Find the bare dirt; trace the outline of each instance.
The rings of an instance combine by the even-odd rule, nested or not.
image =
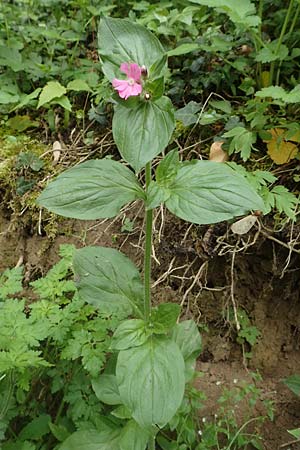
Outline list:
[[[274,421],[266,421],[263,427],[264,446],[266,450],[288,449],[300,450],[300,443],[295,443],[286,430],[300,427],[300,399],[290,392],[281,380],[293,374],[300,374],[300,255],[291,253],[285,247],[262,235],[255,235],[256,231],[242,241],[228,234],[226,224],[210,227],[190,226],[165,215],[163,222],[158,211],[155,223],[153,267],[154,302],[171,301],[182,303],[184,317],[193,317],[201,328],[208,327],[203,333],[203,351],[198,363],[198,369],[204,373],[197,386],[207,394],[206,407],[198,413],[203,417],[212,417],[216,409],[216,402],[224,386],[232,387],[237,383],[249,380],[249,372],[258,371],[264,380],[259,383],[262,399],[272,400],[275,408]],[[25,280],[32,280],[44,274],[59,259],[58,250],[61,243],[73,243],[78,247],[89,245],[115,246],[132,258],[138,266],[142,268],[142,251],[143,237],[141,232],[142,220],[139,212],[135,217],[133,211],[138,211],[138,205],[126,214],[135,221],[135,228],[131,233],[121,232],[122,217],[114,222],[85,222],[61,221],[58,235],[51,240],[46,236],[42,225],[39,236],[37,224],[29,229],[16,225],[12,231],[9,217],[4,214],[0,217],[0,272],[21,262],[25,265]],[[229,318],[235,308],[244,308],[251,322],[261,332],[257,344],[251,348],[247,343],[243,346],[237,342],[237,322]],[[259,403],[252,416],[264,414]],[[251,350],[252,356],[247,362],[242,352]]]

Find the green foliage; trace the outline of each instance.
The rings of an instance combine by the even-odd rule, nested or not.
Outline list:
[[[183,397],[185,382],[183,357],[176,343],[163,337],[150,337],[145,344],[125,350],[120,351],[117,362],[116,373],[119,390],[122,401],[132,412],[132,416],[142,428],[151,430],[152,426],[157,425],[161,427],[165,426],[169,420],[173,417],[181,403]]]
[[[88,161],[64,172],[52,183],[43,191],[39,198],[39,204],[46,207],[51,211],[69,217],[81,219],[93,219],[107,217],[112,217],[118,214],[122,206],[127,203],[143,196],[143,192],[137,180],[132,172],[118,162],[108,159]]]
[[[22,291],[23,266],[17,267],[10,270],[8,269],[3,272],[0,276],[0,300],[2,301],[8,298],[8,296],[15,294]]]
[[[113,121],[113,133],[115,141],[122,156],[134,169],[137,172],[162,151],[167,146],[174,128],[174,116],[172,104],[167,97],[162,97],[154,102],[148,101],[141,102],[136,108],[130,109],[126,106],[120,105],[116,105]],[[155,133],[150,133],[153,128],[157,129]]]
[[[141,315],[141,307],[143,299],[143,288],[138,270],[134,265],[126,256],[114,249],[99,247],[88,247],[76,251],[74,259],[74,271],[77,278],[77,286],[82,297],[89,303],[102,310],[104,314],[109,314],[116,310],[121,317],[125,317],[134,311],[136,315]]]

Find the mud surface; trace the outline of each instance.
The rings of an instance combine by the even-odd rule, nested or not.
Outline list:
[[[261,235],[255,235],[255,231],[243,242],[229,236],[225,224],[212,227],[189,226],[176,219],[163,218],[158,212],[155,223],[153,267],[154,302],[171,301],[181,303],[183,307],[183,317],[193,317],[203,329],[203,351],[198,364],[199,369],[204,375],[196,384],[206,393],[208,400],[204,409],[199,414],[204,417],[213,417],[222,387],[249,380],[249,372],[258,370],[264,380],[259,383],[262,399],[272,400],[275,408],[274,422],[266,421],[263,430],[265,450],[283,449],[300,450],[300,443],[295,443],[286,430],[300,427],[300,401],[281,381],[292,374],[300,374],[300,299],[299,295],[300,281],[300,254],[289,254],[288,249]],[[134,216],[133,211],[138,211],[138,204],[129,214],[130,219],[135,220],[133,232],[121,232],[123,217],[113,222],[83,222],[61,221],[58,235],[51,241],[45,234],[42,221],[39,231],[37,226],[30,229],[15,225],[12,230],[9,218],[0,214],[0,272],[21,262],[25,265],[25,281],[30,281],[44,274],[58,259],[58,250],[61,243],[72,243],[79,247],[86,245],[114,246],[130,256],[138,266],[142,268],[142,254],[143,236],[140,231],[143,223],[139,213]],[[246,341],[242,346],[238,341],[237,324],[233,311],[241,308],[245,311],[251,323],[261,333],[258,341],[252,348]],[[258,405],[252,416],[264,414]],[[251,351],[251,358],[246,358],[245,354]]]

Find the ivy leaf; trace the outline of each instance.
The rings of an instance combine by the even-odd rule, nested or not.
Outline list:
[[[138,198],[142,198],[144,193],[134,174],[126,167],[120,163],[109,159],[104,159],[100,160],[91,160],[78,165],[64,172],[58,176],[56,180],[50,183],[38,198],[38,204],[45,207],[52,212],[68,217],[85,220],[89,220],[112,217],[118,214],[122,206]]]
[[[39,108],[44,105],[51,102],[53,99],[58,98],[62,96],[67,92],[66,88],[56,81],[49,81],[44,87],[40,93],[37,108]]]
[[[189,163],[182,164],[175,178],[169,185],[170,196],[165,203],[167,207],[172,213],[181,218],[190,222],[200,224],[209,224],[227,220],[236,216],[248,214],[249,210],[264,210],[264,205],[262,200],[246,180],[227,165],[210,161],[193,161]]]
[[[165,53],[163,48],[159,41],[151,32],[141,25],[134,23],[126,19],[116,19],[105,17],[100,22],[98,34],[98,49],[102,65],[103,72],[110,81],[114,78],[120,78],[120,64],[124,62],[129,62],[136,63],[140,66],[144,66],[148,69],[155,63],[163,57]]]
[[[182,108],[178,109],[175,114],[175,118],[183,123],[184,126],[186,127],[190,125],[195,124],[198,120],[198,114],[196,114],[200,111],[201,107],[200,104],[194,101],[190,101],[187,105]]]
[[[73,267],[80,295],[86,301],[108,314],[114,312],[127,316],[134,311],[140,317],[143,305],[143,288],[138,270],[134,264],[124,255],[120,252],[114,249],[101,247],[86,247],[76,251],[74,256]]]
[[[170,98],[162,97],[154,102],[140,102],[136,108],[130,109],[120,104],[116,106],[112,124],[113,134],[116,144],[122,156],[134,169],[137,172],[162,151],[168,144],[175,125],[174,118],[173,107]]]
[[[160,427],[164,427],[174,415],[181,404],[184,392],[185,383],[184,370],[184,363],[182,355],[176,343],[166,338],[151,337],[146,343],[140,346],[119,352],[116,371],[120,395],[123,403],[132,411],[132,416],[141,427],[147,429],[151,429],[155,424]]]

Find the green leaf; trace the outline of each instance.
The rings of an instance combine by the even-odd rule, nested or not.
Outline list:
[[[6,269],[0,276],[0,300],[5,300],[9,296],[19,292],[23,289],[22,285],[23,273],[23,266],[19,266],[21,267],[17,267],[10,269]]]
[[[117,215],[123,205],[136,199],[143,197],[144,193],[135,176],[129,169],[120,163],[109,159],[91,160],[78,165],[64,172],[54,181],[50,183],[42,193],[38,199],[38,204],[45,207],[51,211],[62,216],[75,218],[85,220],[91,220],[101,218],[108,218]]]
[[[149,432],[141,428],[134,420],[129,420],[121,432],[119,444],[120,444],[120,450],[145,450],[150,436]]]
[[[9,112],[12,112],[23,107],[28,105],[31,101],[36,99],[40,93],[42,89],[41,88],[37,88],[31,93],[30,94],[21,96],[21,101]]]
[[[120,64],[123,62],[129,62],[136,63],[140,66],[144,66],[148,69],[155,63],[163,57],[165,53],[162,46],[159,41],[152,33],[142,26],[125,19],[115,19],[106,17],[100,20],[98,35],[98,48],[103,71],[110,81],[114,78],[120,78]]]
[[[49,81],[44,87],[41,92],[39,98],[39,100],[37,108],[39,108],[44,105],[51,102],[55,98],[63,96],[67,92],[66,88],[56,81]]]
[[[64,96],[54,98],[51,102],[51,104],[58,104],[64,108],[65,109],[69,111],[73,110],[72,109],[72,106],[68,97],[64,95]]]
[[[283,60],[287,58],[289,51],[285,44],[284,46],[283,44],[279,47],[279,51],[277,48],[277,42],[274,41],[269,44],[268,44],[258,52],[255,59],[259,62],[264,63],[262,64],[278,60]]]
[[[176,343],[180,349],[183,356],[184,360],[188,360],[191,358],[197,358],[202,350],[202,340],[198,328],[193,320],[185,320],[176,325],[173,329],[172,338]]]
[[[61,424],[57,425],[51,422],[49,422],[49,427],[53,435],[59,442],[63,442],[64,441],[69,437],[70,433],[66,427],[62,425]]]
[[[153,181],[152,180],[147,189],[146,197],[147,195],[146,203],[147,210],[157,208],[161,203],[163,203],[169,198],[170,194],[169,190],[164,188],[164,187]]]
[[[120,252],[114,249],[101,247],[86,247],[75,252],[73,264],[74,272],[77,279],[77,284],[81,297],[89,303],[95,306],[105,313],[118,312],[128,315],[134,312],[140,316],[143,303],[143,288],[138,270],[134,264],[124,255]]]
[[[248,130],[243,127],[239,126],[233,128],[227,132],[223,134],[223,137],[228,138],[232,137],[233,138],[230,143],[229,150],[229,154],[236,153],[241,153],[241,156],[244,162],[249,159],[253,145],[256,141],[256,133]]]
[[[114,139],[122,156],[134,169],[137,172],[163,150],[168,144],[175,125],[172,103],[167,97],[162,97],[154,102],[142,102],[134,109],[129,109],[119,103],[116,107],[112,125]]]
[[[227,220],[236,216],[244,215],[251,210],[263,210],[264,205],[262,200],[246,180],[227,165],[209,161],[194,161],[187,164],[183,164],[179,170],[176,177],[167,188],[170,190],[170,196],[166,201],[166,206],[172,213],[181,218],[190,222],[200,224],[209,224]]]
[[[280,100],[284,102],[285,103],[299,103],[300,101],[300,85],[299,83],[293,90],[289,92],[285,91],[282,87],[278,86],[271,86],[264,88],[259,91],[255,92],[255,96],[263,98],[268,97],[270,97],[276,100]]]
[[[199,116],[199,112],[201,108],[200,104],[194,101],[190,101],[187,105],[180,109],[176,111],[175,116],[176,119],[182,122],[185,127],[197,123]]]
[[[216,100],[211,100],[209,103],[209,105],[216,109],[220,110],[227,114],[231,114],[231,110],[232,110],[230,102],[225,100],[218,101]]]
[[[179,159],[179,154],[177,149],[170,151],[165,157],[159,164],[156,170],[156,179],[158,183],[163,184],[166,182],[168,183],[168,182],[176,177],[178,170],[180,166]]]
[[[290,430],[287,430],[288,432],[289,433],[298,440],[300,440],[300,428],[296,429]]]
[[[283,380],[285,385],[296,395],[299,397],[300,397],[300,375],[295,374]]]
[[[85,430],[77,431],[67,438],[60,447],[59,450],[120,450],[119,443],[120,434],[120,430],[118,429],[116,430],[106,430],[102,431],[92,430]]]
[[[295,213],[296,207],[299,202],[298,198],[284,186],[279,185],[274,187],[269,193],[273,198],[272,201],[272,206],[275,206],[279,213],[283,212],[289,217],[294,220],[296,219]]]
[[[145,85],[145,91],[149,93],[150,95],[151,101],[154,101],[162,97],[164,92],[164,77],[159,77],[161,78],[157,78],[153,81],[148,81]]]
[[[77,79],[70,81],[67,86],[67,90],[80,91],[91,91],[90,87],[89,86],[84,80],[80,79]]]
[[[230,19],[236,24],[244,28],[253,27],[257,27],[261,21],[259,17],[254,13],[256,12],[255,5],[249,0],[242,0],[244,1],[236,0],[190,0],[191,2],[216,8],[229,16]]]
[[[153,425],[157,425],[161,427],[165,426],[169,420],[173,417],[180,405],[183,397],[185,384],[184,371],[184,363],[182,355],[176,343],[165,338],[151,337],[144,345],[119,352],[116,371],[120,394],[122,401],[132,412],[132,416],[142,428],[151,429]]]
[[[114,333],[111,344],[111,348],[114,350],[125,350],[129,348],[138,346],[144,344],[147,340],[149,336],[146,326],[145,321],[140,319],[131,319],[123,322],[119,325]]]
[[[49,423],[50,421],[51,423],[51,418],[49,415],[43,414],[35,418],[23,428],[22,429],[19,435],[19,438],[24,441],[28,439],[29,440],[41,440],[42,437],[50,432]]]
[[[132,413],[131,412],[128,408],[123,405],[121,405],[117,407],[117,408],[112,411],[111,412],[112,415],[118,418],[123,419],[129,419],[132,417]]]
[[[153,63],[149,69],[149,77],[152,81],[153,80],[161,76],[163,72],[166,67],[167,63],[167,55],[165,54],[158,59],[158,60]]]
[[[174,327],[179,316],[181,311],[180,305],[173,303],[163,303],[151,309],[151,330],[155,333],[165,333],[169,331],[173,327]]]
[[[96,379],[92,380],[92,386],[95,393],[98,399],[102,402],[109,405],[118,405],[122,403],[120,397],[117,382],[116,375],[103,374]]]
[[[169,57],[172,56],[177,56],[181,55],[186,54],[199,49],[199,44],[188,43],[184,43],[173,49],[168,51],[167,54]]]

